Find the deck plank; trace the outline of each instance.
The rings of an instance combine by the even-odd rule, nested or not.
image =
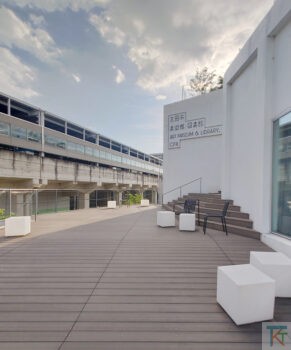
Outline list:
[[[34,225],[35,234],[20,240],[0,241],[0,349],[86,350],[153,350],[252,350],[261,349],[261,323],[237,327],[216,301],[216,266],[243,263],[248,263],[250,250],[271,251],[260,241],[234,235],[225,236],[222,232],[209,229],[205,236],[200,228],[195,232],[179,232],[177,228],[160,228],[156,226],[156,209],[141,209],[129,214],[123,209],[126,215],[112,216],[106,212],[106,221],[101,218],[104,212],[96,210],[96,221],[56,232],[46,229],[42,235],[43,223]],[[276,298],[275,321],[291,321],[291,301],[283,298]]]

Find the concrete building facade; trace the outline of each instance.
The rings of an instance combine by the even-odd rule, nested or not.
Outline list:
[[[21,194],[18,190],[17,200],[12,197],[7,205],[6,190],[13,189],[24,190],[41,189],[41,194],[43,206],[52,201],[48,198],[55,197],[52,190],[58,190],[58,202],[64,201],[61,208],[66,209],[75,209],[103,205],[109,200],[115,200],[120,203],[128,192],[136,192],[141,194],[152,202],[157,203],[158,188],[162,177],[162,160],[116,141],[31,105],[0,92],[0,187],[3,201],[5,197],[6,208],[14,203],[27,203],[26,197],[33,192],[27,191]],[[60,190],[75,191],[70,195]],[[20,206],[15,206],[18,214]],[[0,195],[0,207],[3,206]],[[45,206],[39,210],[45,210]],[[77,196],[76,200],[71,198]]]
[[[163,183],[164,195],[163,201],[166,203],[176,198],[181,195],[191,192],[217,192],[221,187],[222,146],[222,130],[223,108],[222,89],[212,93],[191,98],[164,106],[164,179]]]
[[[221,191],[223,199],[231,199],[245,211],[249,214],[254,223],[254,229],[262,233],[262,239],[267,240],[270,245],[271,238],[276,240],[276,248],[282,236],[284,245],[288,245],[286,238],[291,237],[291,2],[287,0],[277,0],[269,12],[246,43],[228,69],[224,77],[224,85],[223,92],[220,96],[223,111],[220,119],[223,126],[221,144],[217,146],[216,154],[221,152],[221,168],[217,167],[215,171],[211,176],[218,178],[217,188]],[[195,155],[196,165],[193,174],[198,172],[203,173],[203,159],[208,158],[210,163],[212,158],[207,155],[212,152],[212,138],[207,139],[195,139],[190,147],[192,151],[183,152],[181,147],[179,159],[172,161],[172,168],[179,164],[182,157],[185,163],[193,162],[192,154]],[[211,102],[213,93],[201,97],[205,99],[204,111],[209,119],[212,115],[208,109]],[[165,174],[164,183],[168,184],[169,165],[165,156]],[[202,113],[195,103],[190,101],[193,114]],[[202,192],[211,192],[212,188],[204,187]],[[165,151],[167,139],[167,126],[165,126]],[[167,105],[165,111],[165,119],[169,113]],[[182,101],[173,105],[179,106],[186,102]],[[198,169],[202,161],[202,170]],[[200,149],[204,144],[204,152]],[[201,151],[199,156],[196,150]],[[291,256],[291,243],[289,252]],[[180,185],[184,182],[181,178]],[[198,102],[200,97],[195,98]],[[269,233],[276,233],[276,236]]]

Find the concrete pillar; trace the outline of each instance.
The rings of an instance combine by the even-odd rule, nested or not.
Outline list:
[[[119,192],[117,191],[112,191],[113,193],[113,200],[116,201],[117,206],[119,203]]]
[[[31,195],[29,192],[28,194],[24,194],[23,197],[24,202],[23,205],[23,215],[26,216],[30,216],[31,214]]]
[[[88,209],[90,206],[90,193],[80,193],[79,198],[79,205],[80,209]]]
[[[8,98],[7,105],[7,114],[10,115],[11,115],[11,100],[12,99]]]
[[[158,200],[157,195],[157,191],[153,190],[152,193],[152,204],[157,204]]]
[[[24,204],[23,206],[24,200],[24,195],[22,194],[16,194],[15,198],[16,202],[16,207],[15,205],[16,210],[15,215],[18,216],[23,216],[24,214]]]
[[[122,205],[122,193],[124,192],[120,191],[118,193],[118,203],[117,201],[118,205]]]

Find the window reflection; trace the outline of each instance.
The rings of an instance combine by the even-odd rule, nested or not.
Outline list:
[[[38,142],[42,141],[41,140],[41,134],[38,132],[30,130],[28,130],[28,132],[27,137],[29,141]]]
[[[24,128],[13,126],[12,129],[11,133],[12,137],[23,139],[27,140],[27,130],[28,129]]]
[[[0,133],[1,135],[5,135],[9,136],[10,132],[10,128],[9,124],[2,122],[0,122]]]
[[[277,232],[291,237],[291,147],[290,149],[291,141],[291,112],[277,120],[274,124],[273,158],[273,197],[272,220],[272,228],[273,232]]]

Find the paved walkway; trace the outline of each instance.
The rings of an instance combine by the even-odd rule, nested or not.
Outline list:
[[[41,216],[34,226],[32,236],[19,239],[10,239],[0,243],[0,350],[89,350],[228,350],[261,349],[260,323],[237,328],[216,302],[216,265],[247,262],[250,250],[269,250],[261,242],[233,235],[226,237],[220,232],[210,230],[205,237],[200,230],[194,233],[183,233],[174,228],[160,228],[155,225],[155,209],[124,208],[116,210],[91,210]],[[290,303],[287,299],[276,303],[276,319],[291,321]],[[54,232],[58,226],[63,231]]]

